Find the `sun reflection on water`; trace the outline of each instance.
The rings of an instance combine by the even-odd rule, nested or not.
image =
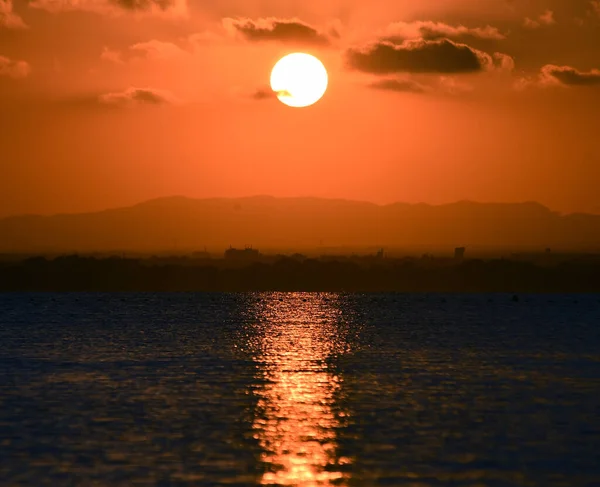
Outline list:
[[[253,429],[263,451],[262,460],[268,468],[262,478],[262,485],[287,485],[310,486],[346,485],[348,479],[347,470],[350,459],[339,456],[336,432],[342,426],[346,415],[335,403],[335,397],[341,386],[341,379],[328,365],[328,357],[344,350],[346,345],[340,329],[340,310],[335,297],[326,298],[312,294],[286,294],[283,300],[274,295],[258,303],[259,341],[256,345],[256,361],[259,365],[260,384],[255,390],[258,400]]]

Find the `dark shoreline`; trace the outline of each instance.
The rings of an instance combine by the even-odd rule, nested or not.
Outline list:
[[[455,262],[444,259],[388,259],[381,261],[370,259],[349,259],[333,260],[280,258],[267,262],[230,263],[223,260],[201,261],[181,260],[177,263],[153,262],[147,259],[103,258],[69,256],[54,259],[36,258],[16,262],[0,264],[0,291],[41,292],[186,292],[304,291],[309,292],[406,292],[473,293],[600,293],[600,263],[574,260],[551,265],[505,259],[483,260],[475,259]]]

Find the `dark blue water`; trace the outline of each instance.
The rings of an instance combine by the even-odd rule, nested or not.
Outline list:
[[[520,296],[518,302],[505,295],[378,295],[258,293],[254,294],[10,294],[0,295],[0,486],[206,486],[210,485],[489,486],[600,486],[600,296]]]

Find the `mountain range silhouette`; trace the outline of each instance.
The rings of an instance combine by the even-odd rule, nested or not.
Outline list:
[[[534,202],[516,203],[480,203],[465,201],[442,205],[396,203],[387,205],[345,200],[313,198],[278,198],[266,196],[241,198],[194,199],[183,197],[170,197],[151,200],[134,206],[91,213],[9,217],[0,220],[0,252],[49,252],[126,251],[199,250],[205,248],[220,251],[231,245],[238,246],[249,244],[262,249],[294,249],[326,247],[353,247],[380,246],[390,248],[432,247],[451,248],[458,246],[510,249],[532,248],[542,250],[546,248],[569,251],[595,251],[600,249],[600,215],[582,214],[562,215]]]

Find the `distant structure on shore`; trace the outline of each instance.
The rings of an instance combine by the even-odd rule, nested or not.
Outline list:
[[[225,260],[239,262],[247,262],[256,261],[260,259],[261,255],[257,249],[253,249],[252,246],[246,246],[243,250],[234,248],[230,246],[230,248],[226,250],[224,254]]]
[[[463,260],[466,252],[466,248],[464,247],[456,247],[454,253],[454,259],[458,261],[459,261]]]

